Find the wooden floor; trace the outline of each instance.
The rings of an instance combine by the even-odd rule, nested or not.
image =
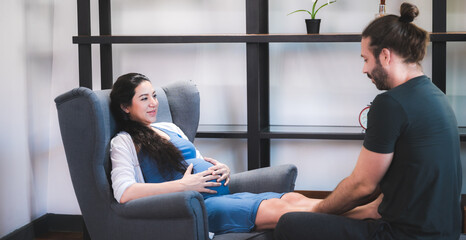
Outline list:
[[[50,232],[43,235],[36,237],[35,240],[83,240],[83,233],[81,232]]]
[[[83,240],[83,234],[80,232],[50,232],[46,234],[45,234],[42,236],[36,237],[35,240]],[[462,234],[459,239],[460,240],[466,240],[466,234]]]

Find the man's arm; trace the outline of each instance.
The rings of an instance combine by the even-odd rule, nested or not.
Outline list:
[[[389,167],[393,158],[393,153],[383,154],[373,152],[363,147],[361,151],[355,167],[351,175],[343,180],[329,196],[318,204],[313,210],[315,212],[334,214],[340,215],[358,206],[368,203],[377,198],[380,193],[378,186],[380,181],[385,174]]]

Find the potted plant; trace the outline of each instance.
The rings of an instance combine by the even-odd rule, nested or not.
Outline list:
[[[307,31],[308,34],[313,33],[319,33],[321,19],[317,19],[315,18],[318,11],[322,8],[326,6],[336,2],[336,0],[330,1],[331,0],[327,0],[327,2],[316,9],[317,4],[318,0],[313,0],[313,6],[311,11],[305,10],[297,10],[290,13],[288,15],[298,12],[306,12],[311,15],[311,19],[305,19]]]

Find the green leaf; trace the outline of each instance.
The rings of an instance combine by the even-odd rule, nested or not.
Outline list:
[[[298,12],[306,12],[312,16],[311,12],[310,12],[307,10],[297,10],[288,14],[286,15],[288,15]]]
[[[312,10],[311,12],[307,10],[297,10],[286,15],[289,15],[298,12],[306,12],[311,15],[311,19],[315,19],[317,12],[322,8],[328,5],[336,2],[336,0],[334,0],[324,4],[316,9],[316,7],[318,0],[315,0],[314,4],[313,2]]]
[[[315,16],[319,10],[325,6],[327,6],[329,4],[335,3],[336,1],[337,0],[333,1],[332,1],[328,3],[326,3],[319,7],[314,13],[314,18]]]
[[[314,4],[313,5],[311,17],[311,19],[315,19],[315,16],[317,12],[315,10],[316,5],[318,1],[319,0],[315,0]]]

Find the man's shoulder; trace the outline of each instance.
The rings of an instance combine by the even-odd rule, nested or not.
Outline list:
[[[397,100],[396,94],[394,97],[393,92],[386,91],[388,92],[381,93],[376,96],[372,103],[371,108],[388,108],[397,107],[401,105],[401,104],[398,98]]]

